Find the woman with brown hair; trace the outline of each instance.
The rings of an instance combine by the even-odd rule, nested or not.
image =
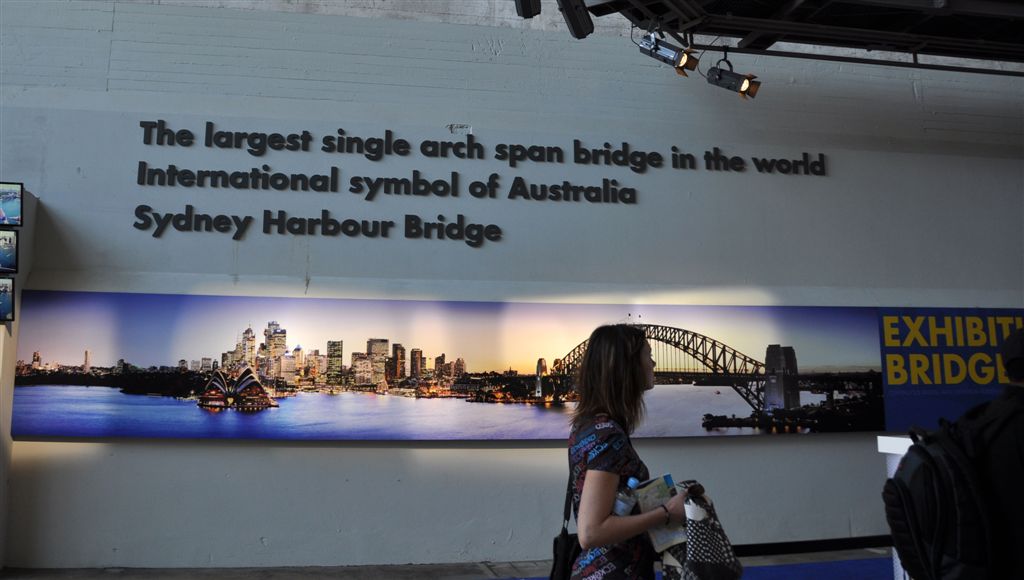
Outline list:
[[[653,564],[656,557],[646,532],[650,528],[684,520],[684,493],[679,493],[658,508],[634,515],[619,516],[612,514],[616,493],[625,488],[630,477],[643,481],[650,478],[648,470],[635,451],[629,437],[644,414],[644,393],[653,387],[655,363],[651,356],[651,348],[642,330],[633,326],[621,324],[599,327],[590,336],[577,381],[579,401],[574,413],[569,442],[569,463],[574,485],[572,499],[582,553],[573,565],[572,580],[654,579]]]

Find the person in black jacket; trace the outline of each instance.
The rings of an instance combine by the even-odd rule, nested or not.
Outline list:
[[[989,404],[991,408],[1003,407],[1020,409],[995,436],[983,456],[985,464],[984,472],[990,487],[994,534],[995,578],[1024,578],[1024,328],[1018,329],[1005,340],[1001,348],[1001,360],[1009,383],[1001,394]]]

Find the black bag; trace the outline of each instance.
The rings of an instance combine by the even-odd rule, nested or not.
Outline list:
[[[893,477],[886,481],[882,495],[895,549],[905,570],[917,580],[959,580],[988,579],[993,572],[992,519],[984,480],[976,465],[980,452],[988,446],[1012,417],[1024,409],[1004,406],[997,408],[986,403],[973,408],[954,423],[941,418],[939,430],[930,432],[916,427],[909,432],[913,443],[900,462]]]
[[[570,534],[567,528],[571,513],[571,500],[572,474],[570,473],[567,485],[562,527],[560,533],[553,539],[553,563],[549,576],[549,580],[567,580],[571,577],[572,567],[582,551],[577,534]]]

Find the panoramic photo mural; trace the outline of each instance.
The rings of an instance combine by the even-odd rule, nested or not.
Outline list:
[[[12,434],[17,437],[106,437],[325,440],[563,439],[575,401],[572,379],[591,330],[604,323],[630,323],[644,328],[656,361],[656,387],[646,395],[647,414],[636,437],[756,435],[900,429],[935,412],[961,408],[995,394],[1002,379],[995,355],[1001,336],[1024,323],[1021,310],[937,310],[822,307],[633,305],[367,300],[36,291],[23,291]]]

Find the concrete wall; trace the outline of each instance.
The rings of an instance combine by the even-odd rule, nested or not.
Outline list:
[[[149,2],[2,2],[2,177],[28,183],[40,198],[36,260],[29,288],[174,293],[572,302],[1021,307],[1024,303],[1024,163],[1024,83],[1017,79],[736,57],[733,64],[765,79],[758,99],[745,102],[696,78],[681,79],[614,34],[574,42],[566,32],[408,20],[151,3]],[[195,441],[14,442],[5,563],[10,566],[270,566],[534,559],[546,557],[561,509],[565,455],[561,442],[361,443],[304,444]],[[340,159],[345,175],[401,175],[412,170],[591,182],[609,175],[638,187],[642,201],[633,207],[547,206],[509,200],[378,200],[298,194],[142,188],[134,184],[135,163],[252,167],[246,153],[143,146],[138,122],[154,118],[197,130],[208,119],[240,130],[381,133],[388,127],[413,140],[453,138],[449,124],[468,125],[481,141],[570,146],[573,138],[667,151],[673,144],[698,153],[716,146],[745,157],[825,152],[831,161],[827,177],[656,171],[639,176],[626,169],[565,165],[510,168],[494,161]],[[886,534],[878,496],[885,469],[871,433],[806,437],[648,440],[637,444],[652,470],[701,479],[714,491],[727,527],[738,544]],[[142,203],[177,212],[188,202],[212,214],[267,207],[307,215],[323,208],[364,218],[443,211],[503,225],[506,239],[482,250],[406,240],[348,241],[256,235],[241,241],[191,235],[150,236],[131,227],[133,208]],[[275,154],[262,161],[281,168],[310,171],[332,160]]]

